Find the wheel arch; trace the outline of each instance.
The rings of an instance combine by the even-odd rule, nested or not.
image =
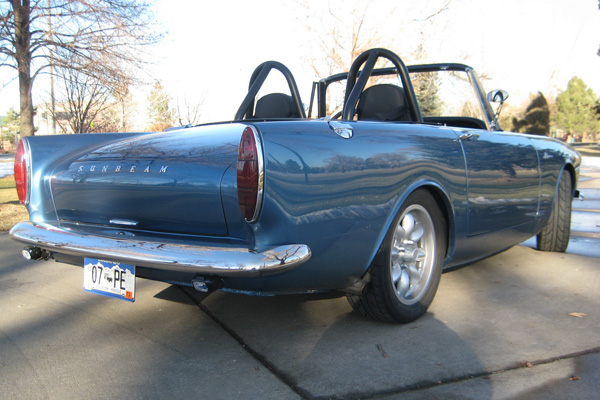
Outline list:
[[[400,198],[391,213],[392,225],[386,224],[385,234],[372,261],[367,274],[349,290],[345,290],[350,304],[357,311],[374,319],[386,322],[410,322],[424,314],[432,302],[438,287],[445,262],[444,255],[448,254],[452,221],[451,204],[446,192],[436,183],[426,182],[411,186],[409,190],[402,191]],[[408,229],[408,237],[404,228],[399,234],[395,226],[406,213],[412,214],[413,222]],[[424,244],[414,242],[411,237],[417,218],[423,225],[420,236],[424,239]],[[440,228],[445,230],[446,236],[442,237],[437,233]],[[403,242],[396,248],[396,240]],[[412,283],[416,278],[415,287]],[[402,250],[406,245],[407,251]]]
[[[369,265],[377,256],[381,249],[388,232],[394,220],[400,209],[408,197],[417,190],[424,190],[430,193],[436,202],[444,218],[445,226],[445,236],[446,240],[445,247],[445,260],[447,261],[452,254],[454,248],[455,240],[456,223],[455,223],[453,207],[449,195],[440,184],[434,181],[422,181],[415,183],[402,193],[389,216],[377,242],[377,246],[370,260]]]
[[[455,229],[455,223],[452,210],[453,209],[447,193],[439,186],[431,184],[427,184],[419,187],[418,189],[423,189],[428,191],[434,198],[445,220],[445,239],[446,239],[444,255],[446,260],[450,255],[451,251],[454,247],[454,241],[455,237],[454,233]]]
[[[569,163],[567,163],[564,167],[562,172],[561,173],[561,174],[567,172],[569,173],[571,179],[572,189],[572,190],[574,194],[577,188],[577,173],[573,164]],[[559,182],[560,180],[560,175],[558,181]],[[557,184],[557,189],[558,187],[558,182]]]
[[[572,198],[576,190],[577,178],[577,173],[574,166],[570,163],[566,163],[560,171],[556,177],[556,183],[554,187],[554,192],[552,196],[552,201],[551,203],[553,208],[556,201],[558,195],[560,182],[563,174],[567,173],[570,178],[571,182],[571,187],[572,193]]]

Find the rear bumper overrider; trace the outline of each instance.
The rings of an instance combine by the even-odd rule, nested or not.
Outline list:
[[[24,244],[37,247],[50,253],[54,252],[76,256],[100,259],[158,269],[228,277],[246,277],[272,275],[295,268],[311,258],[311,252],[308,246],[299,244],[284,245],[256,250],[243,247],[165,243],[128,238],[119,239],[71,231],[58,226],[47,224],[35,224],[28,221],[19,223],[11,229],[10,234],[13,239]]]

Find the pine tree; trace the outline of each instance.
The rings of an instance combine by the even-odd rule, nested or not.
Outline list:
[[[418,103],[423,116],[439,116],[442,112],[442,105],[438,93],[439,89],[438,86],[439,84],[436,72],[431,72],[427,73],[423,73],[415,74],[411,77]]]
[[[156,80],[148,98],[149,104],[147,111],[150,122],[150,130],[155,131],[163,130],[173,125],[173,112],[169,104],[171,99],[163,87],[161,81]]]
[[[537,92],[539,93],[533,97],[526,109],[524,119],[513,118],[512,123],[513,129],[519,132],[540,135],[544,135],[548,136],[550,131],[550,112],[547,100],[541,92]]]
[[[11,107],[4,118],[0,120],[2,136],[1,140],[7,140],[14,145],[15,133],[20,133],[20,114]]]
[[[575,76],[569,81],[567,89],[556,97],[556,101],[557,111],[555,117],[555,121],[558,126],[569,134],[575,137],[580,137],[588,133],[597,133],[600,129],[600,116],[597,112],[598,99],[592,90],[585,84],[583,80]]]

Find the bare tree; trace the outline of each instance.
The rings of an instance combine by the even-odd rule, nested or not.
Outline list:
[[[133,115],[136,109],[132,95],[129,89],[130,85],[126,82],[124,82],[113,92],[114,102],[109,109],[114,111],[115,116],[111,120],[119,122],[115,129],[106,129],[105,132],[111,131],[112,132],[126,132],[132,130],[132,123]]]
[[[73,133],[87,133],[94,130],[94,120],[98,114],[104,110],[111,95],[110,89],[95,78],[86,75],[72,69],[59,70],[58,76],[64,85],[63,97],[59,97],[60,112],[55,112],[54,119],[61,127],[63,131],[67,131],[66,123]]]
[[[132,120],[136,109],[132,96],[127,87],[112,93],[103,106],[95,115],[89,124],[90,128],[89,132],[130,132],[133,128]]]
[[[0,4],[0,67],[11,67],[17,72],[19,81],[21,122],[21,133],[26,136],[34,134],[33,116],[32,87],[37,76],[51,66],[58,68],[75,70],[87,76],[106,81],[119,82],[126,65],[139,66],[142,60],[141,46],[154,43],[160,38],[152,29],[153,17],[150,6],[146,3],[133,0],[8,0]]]
[[[420,22],[423,22],[435,19],[435,17],[436,17],[449,9],[449,7],[452,2],[452,0],[446,0],[442,6],[433,12],[433,13],[421,18],[417,18],[413,20],[415,21]]]
[[[298,13],[300,21],[311,35],[310,44],[311,48],[318,47],[320,51],[310,51],[314,54],[319,54],[319,59],[307,59],[319,78],[348,70],[353,60],[364,51],[376,47],[384,47],[396,52],[403,51],[402,56],[418,52],[423,45],[423,38],[422,30],[433,24],[437,17],[449,9],[453,0],[447,0],[425,8],[428,14],[424,15],[423,7],[414,8],[406,4],[399,10],[390,6],[390,2],[379,2],[368,0],[357,0],[350,4],[343,0],[328,0],[319,4],[327,4],[325,9],[317,7],[315,3],[307,0],[297,0],[296,3],[302,11]],[[420,38],[414,36],[421,31]],[[326,62],[322,62],[324,53]],[[413,37],[410,41],[407,36]]]
[[[308,16],[304,28],[311,34],[312,40],[321,50],[313,53],[319,54],[319,59],[312,58],[308,61],[317,75],[322,77],[330,75],[336,72],[347,71],[351,63],[359,54],[372,47],[382,47],[382,40],[375,25],[368,23],[370,0],[355,2],[353,7],[348,7],[348,4],[341,1],[337,2],[327,2],[327,9],[325,13],[313,8],[314,4],[309,4],[306,0],[297,3],[305,11],[301,14]],[[323,60],[322,54],[327,55]]]
[[[123,104],[119,98],[114,98],[113,100],[106,103],[104,109],[98,112],[94,119],[90,132],[126,132],[132,130],[131,119],[131,110],[128,106],[123,107]]]
[[[182,126],[187,125],[195,125],[200,122],[201,110],[202,106],[204,102],[204,98],[202,96],[197,102],[193,102],[188,99],[186,94],[183,99],[183,104],[181,104],[179,98],[176,101],[175,119],[178,124]]]

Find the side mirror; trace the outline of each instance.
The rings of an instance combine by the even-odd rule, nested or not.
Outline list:
[[[487,95],[487,99],[489,102],[493,102],[502,104],[509,97],[509,93],[506,91],[497,89],[497,90],[490,91]]]

